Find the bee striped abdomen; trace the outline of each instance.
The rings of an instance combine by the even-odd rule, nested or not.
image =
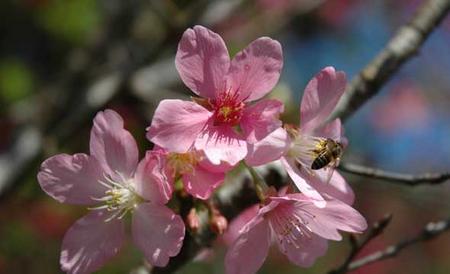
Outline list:
[[[322,168],[326,166],[330,163],[330,157],[327,156],[326,153],[324,153],[315,158],[315,159],[312,164],[311,167],[312,170],[317,170]]]

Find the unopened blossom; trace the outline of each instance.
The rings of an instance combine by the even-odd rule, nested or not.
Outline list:
[[[252,207],[241,216],[247,221],[235,236],[229,237],[234,240],[227,252],[225,259],[226,274],[247,274],[256,273],[267,257],[270,245],[275,241],[279,249],[293,264],[303,267],[310,267],[318,257],[323,256],[327,249],[327,240],[341,241],[342,237],[338,230],[356,233],[361,233],[367,228],[367,224],[363,216],[350,206],[338,200],[333,199],[328,201],[325,207],[321,208],[316,206],[310,198],[301,193],[289,194],[280,191],[279,195],[268,196],[262,208]],[[236,223],[244,223],[237,219]],[[233,221],[231,226],[235,226]]]
[[[217,165],[212,164],[202,151],[191,149],[184,153],[168,152],[161,148],[157,147],[152,151],[153,155],[159,159],[162,167],[164,169],[166,177],[171,184],[173,184],[180,179],[186,192],[199,199],[208,199],[213,191],[224,181],[226,171],[229,171],[233,167],[224,163]]]
[[[194,233],[197,233],[200,227],[200,218],[195,208],[196,207],[191,208],[191,209],[186,217],[186,224],[189,229]]]
[[[342,176],[334,169],[338,163],[339,159],[335,157],[331,157],[329,162],[323,168],[314,169],[313,163],[319,156],[319,152],[326,148],[327,142],[334,143],[340,151],[348,144],[339,118],[326,124],[326,120],[330,115],[345,90],[346,80],[344,72],[336,70],[332,67],[326,67],[311,80],[305,89],[300,108],[300,127],[289,126],[277,129],[265,138],[251,146],[246,161],[249,165],[259,165],[280,159],[287,172],[299,190],[309,197],[313,198],[318,206],[324,206],[324,196],[336,198],[349,204],[353,204],[354,196],[353,192]]]
[[[219,35],[202,26],[197,26],[186,30],[179,44],[175,64],[183,83],[197,95],[204,98],[196,98],[193,102],[178,100],[163,100],[158,106],[153,117],[152,123],[148,130],[147,139],[171,152],[185,153],[191,149],[202,150],[212,163],[218,165],[223,161],[233,166],[247,155],[247,143],[253,143],[265,137],[271,132],[281,126],[278,116],[283,110],[283,104],[277,100],[261,100],[253,104],[249,103],[260,99],[272,89],[278,81],[283,63],[283,59],[281,46],[278,42],[267,37],[259,38],[251,43],[231,60],[224,42]]]
[[[213,206],[213,207],[210,208],[211,212],[210,223],[210,227],[212,231],[219,235],[221,235],[227,230],[228,226],[228,221],[217,208]]]
[[[124,243],[125,235],[124,218],[128,213],[132,213],[131,229],[133,242],[144,254],[146,259],[154,266],[166,266],[170,257],[177,255],[181,247],[185,232],[184,224],[181,218],[165,206],[172,193],[172,187],[160,171],[159,162],[149,153],[138,164],[138,148],[132,135],[125,129],[122,118],[113,110],[106,110],[96,115],[90,137],[90,155],[79,153],[73,155],[61,154],[49,158],[42,163],[38,178],[41,188],[49,195],[60,202],[87,206],[90,212],[75,223],[64,236],[60,261],[62,269],[69,273],[90,273],[96,271],[111,258],[117,254]]]

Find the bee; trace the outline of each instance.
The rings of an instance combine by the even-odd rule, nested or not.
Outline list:
[[[343,145],[329,138],[322,140],[318,143],[314,152],[317,156],[313,161],[311,165],[311,170],[318,170],[329,166],[336,167],[339,162],[343,152]]]

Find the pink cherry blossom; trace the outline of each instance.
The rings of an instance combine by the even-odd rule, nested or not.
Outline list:
[[[166,177],[173,186],[175,181],[180,180],[183,184],[186,192],[199,199],[208,199],[213,191],[224,181],[226,172],[230,170],[233,167],[224,163],[217,165],[213,165],[204,154],[202,151],[192,149],[184,153],[168,152],[162,148],[156,147],[152,152],[153,155],[158,158],[165,173]]]
[[[138,148],[132,135],[125,129],[123,119],[113,110],[106,110],[96,115],[91,133],[90,146],[90,155],[80,153],[72,155],[62,154],[51,157],[43,162],[37,177],[41,187],[47,194],[62,203],[85,205],[89,206],[90,212],[75,223],[68,231],[63,240],[60,262],[63,270],[69,273],[90,273],[97,270],[111,258],[117,254],[124,242],[125,234],[124,217],[128,212],[132,212],[132,223],[131,228],[133,241],[143,252],[150,263],[156,266],[165,266],[170,258],[178,253],[181,247],[185,232],[184,224],[181,218],[165,206],[172,194],[172,187],[160,171],[161,168],[156,158],[149,153],[138,164]]]
[[[251,43],[231,60],[224,42],[219,35],[201,26],[196,26],[185,31],[178,47],[175,63],[181,78],[187,87],[204,99],[197,99],[192,102],[187,102],[179,100],[163,100],[156,109],[152,123],[148,130],[147,138],[154,143],[166,149],[171,152],[184,153],[193,148],[203,150],[205,154],[213,164],[219,164],[223,161],[235,165],[247,155],[247,142],[253,143],[265,137],[271,132],[281,126],[278,116],[283,110],[283,105],[280,101],[265,99],[251,105],[250,102],[260,99],[274,87],[279,78],[283,63],[281,46],[278,42],[267,37],[259,38]]]
[[[363,216],[350,206],[338,200],[333,199],[328,201],[325,207],[321,208],[317,207],[311,199],[302,193],[286,194],[281,190],[279,195],[269,196],[266,201],[266,205],[257,210],[254,206],[244,212],[242,219],[248,220],[239,231],[239,236],[231,236],[234,240],[227,252],[225,259],[226,274],[244,274],[256,273],[265,261],[273,238],[275,240],[280,251],[287,256],[290,261],[296,265],[304,267],[310,267],[317,258],[324,255],[327,249],[327,240],[342,240],[338,230],[356,233],[361,233],[367,228],[367,224]],[[251,220],[249,214],[253,214]],[[239,219],[236,223],[242,223]]]
[[[325,201],[323,196],[333,197],[349,204],[354,202],[354,193],[339,173],[333,169],[332,163],[325,167],[317,170],[312,170],[312,164],[317,155],[317,147],[326,140],[330,139],[338,143],[343,147],[347,145],[347,140],[344,136],[343,128],[339,119],[325,123],[328,117],[334,109],[346,86],[346,78],[344,72],[336,70],[332,67],[326,67],[309,82],[304,92],[300,108],[300,124],[298,128],[277,129],[260,141],[250,146],[246,161],[250,165],[259,165],[280,159],[287,172],[299,190],[309,197],[313,198],[317,206],[324,206]]]

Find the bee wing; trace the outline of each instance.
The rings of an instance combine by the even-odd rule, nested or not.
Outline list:
[[[324,183],[328,184],[329,183],[336,168],[339,163],[339,162],[338,158],[337,160],[331,162],[328,166],[324,168],[325,174],[325,176],[321,178],[324,182]]]

